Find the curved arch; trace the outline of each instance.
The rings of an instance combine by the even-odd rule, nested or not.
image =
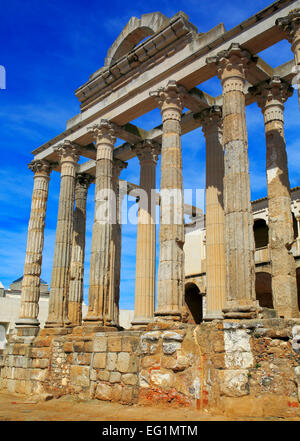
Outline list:
[[[255,243],[255,247],[256,249],[261,248],[268,246],[269,238],[268,239],[269,229],[265,220],[266,219],[258,218],[254,220],[253,228]]]
[[[298,236],[298,225],[297,220],[293,211],[292,213],[293,228],[294,234],[294,240],[296,240]]]
[[[271,278],[271,274],[267,272],[257,272],[256,275],[255,284],[256,298],[259,302],[259,306],[273,309],[272,286]]]
[[[156,11],[155,13],[143,14],[139,20],[137,17],[132,17],[108,51],[105,61],[104,66],[109,66],[111,65],[131,50],[145,38],[157,32],[169,19],[164,15]]]
[[[186,311],[188,314],[188,323],[198,324],[203,321],[203,298],[198,287],[195,283],[188,282],[185,286],[185,301]]]

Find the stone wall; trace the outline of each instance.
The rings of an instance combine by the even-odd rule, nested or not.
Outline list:
[[[217,321],[195,325],[151,323],[146,331],[99,332],[93,334],[81,327],[76,328],[70,333],[65,329],[42,329],[37,337],[12,335],[4,352],[0,357],[0,389],[18,393],[48,396],[74,395],[81,399],[95,399],[131,404],[182,406],[219,412],[237,416],[300,415],[300,320],[261,319],[238,321]]]

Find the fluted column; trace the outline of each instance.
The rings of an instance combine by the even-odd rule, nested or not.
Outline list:
[[[255,276],[253,218],[252,216],[249,171],[247,131],[245,116],[245,102],[244,87],[247,68],[253,59],[248,51],[233,42],[228,51],[222,51],[215,57],[207,59],[208,63],[215,63],[218,75],[221,79],[223,90],[223,142],[225,153],[224,184],[225,239],[226,277],[226,304],[223,310],[225,318],[251,318],[257,315],[257,303],[255,299]]]
[[[294,239],[293,221],[291,209],[291,200],[287,158],[284,134],[284,119],[283,114],[285,101],[292,95],[294,89],[278,77],[274,77],[258,86],[250,88],[250,92],[255,95],[264,116],[266,143],[266,167],[269,215],[269,243],[271,262],[273,305],[279,316],[290,318],[298,317],[297,283],[296,278],[296,265],[291,249]]]
[[[42,260],[42,254],[44,242],[44,234],[46,210],[47,206],[48,194],[51,166],[49,162],[44,160],[33,160],[28,166],[34,173],[34,182],[32,198],[30,218],[28,227],[27,244],[25,261],[21,295],[21,300],[19,318],[16,322],[16,326],[27,327],[38,327],[39,323],[38,319],[40,290],[40,280]]]
[[[120,287],[121,265],[121,245],[122,239],[121,235],[122,227],[122,222],[121,215],[123,194],[119,187],[119,177],[122,170],[127,167],[128,164],[118,159],[113,159],[113,189],[115,197],[116,207],[115,219],[112,225],[112,235],[110,257],[111,255],[110,264],[110,283],[108,295],[106,298],[105,307],[105,319],[104,321],[106,326],[119,326],[119,307]]]
[[[140,187],[143,191],[139,201],[137,232],[136,261],[135,296],[135,301],[134,318],[132,324],[134,326],[142,326],[147,324],[154,318],[155,300],[155,271],[156,249],[156,233],[155,216],[156,204],[155,197],[151,198],[151,192],[156,188],[156,167],[160,146],[156,143],[150,140],[146,140],[134,146],[140,163]]]
[[[155,315],[165,319],[180,320],[182,316],[184,297],[184,253],[183,249],[184,241],[184,216],[183,193],[182,164],[181,139],[181,115],[183,107],[183,88],[174,81],[169,81],[166,87],[150,94],[156,97],[162,114],[163,128],[161,162],[161,203],[160,207],[159,258],[157,293],[157,306]]]
[[[84,271],[85,243],[86,227],[86,206],[88,190],[90,184],[94,179],[91,175],[84,173],[80,173],[76,175],[75,192],[75,204],[72,248],[70,270],[70,284],[69,291],[68,316],[73,326],[77,326],[81,325],[82,319],[83,283]]]
[[[285,32],[287,40],[291,43],[291,48],[293,52],[295,61],[295,73],[296,77],[295,82],[297,85],[298,92],[299,108],[300,106],[300,8],[296,8],[289,13],[286,17],[280,18],[276,20],[276,25],[278,26]]]
[[[114,144],[116,139],[112,125],[106,120],[102,120],[99,124],[94,126],[92,130],[95,137],[97,150],[96,161],[95,200],[95,212],[92,236],[92,245],[90,266],[89,299],[88,312],[83,321],[87,324],[91,324],[102,326],[109,317],[107,310],[107,302],[113,281],[111,272],[112,250],[112,227],[116,214],[116,199],[113,190],[113,152]]]
[[[224,166],[224,155],[222,141],[222,109],[218,106],[214,106],[210,108],[203,110],[200,115],[202,122],[202,128],[206,141],[206,208],[205,212],[206,224],[206,313],[204,319],[207,320],[219,319],[223,318],[222,310],[225,305],[226,277],[224,234],[224,224],[225,220],[224,213],[223,190]]]
[[[76,145],[67,140],[55,149],[59,156],[61,168],[61,177],[59,201],[57,224],[51,284],[49,303],[49,312],[45,327],[56,327],[67,326],[71,324],[68,318],[68,297],[72,241],[75,182],[75,177],[78,157]]]

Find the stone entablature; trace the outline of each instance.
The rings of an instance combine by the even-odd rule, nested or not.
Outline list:
[[[213,98],[204,93],[201,99],[192,97],[192,88],[215,75],[214,70],[207,70],[206,58],[214,55],[221,50],[228,49],[231,43],[237,41],[250,47],[253,53],[258,52],[266,48],[266,44],[271,40],[273,44],[285,37],[283,34],[275,30],[273,23],[281,15],[285,15],[292,9],[295,2],[284,1],[286,2],[277,2],[229,31],[225,32],[223,24],[204,34],[199,35],[195,32],[195,38],[182,50],[177,51],[167,60],[163,60],[148,71],[146,76],[138,73],[134,82],[130,81],[116,93],[111,89],[109,95],[102,101],[76,116],[69,121],[66,131],[51,140],[33,152],[36,156],[42,158],[52,156],[54,145],[67,138],[78,143],[81,147],[83,155],[91,159],[89,146],[90,140],[86,134],[86,127],[99,118],[104,118],[115,122],[121,126],[154,108],[154,103],[149,98],[149,90],[164,86],[169,76],[170,66],[174,71],[172,77],[184,85],[190,92],[189,108],[197,108],[196,113],[203,108],[216,104],[222,104],[222,97]],[[277,74],[290,79],[293,66],[293,62],[273,70],[267,63],[258,61],[256,67],[257,71],[252,80],[253,84]],[[195,110],[188,113],[182,123],[185,127],[183,133],[200,126],[199,122],[193,121],[192,128],[190,118]],[[126,152],[127,157],[123,158],[125,148],[121,147],[114,152],[123,160],[128,160],[129,151]],[[246,93],[246,104],[250,104],[254,100]],[[150,136],[149,131],[145,137],[151,139],[157,131]],[[269,39],[263,38],[268,35]]]
[[[119,59],[113,57],[108,68],[106,64],[111,57],[110,49],[108,52],[104,68],[99,72],[91,76],[90,80],[76,91],[76,95],[81,103],[82,112],[83,111],[108,96],[112,91],[116,91],[128,82],[128,78],[132,79],[136,73],[140,74],[146,72],[156,64],[162,62],[164,58],[174,54],[174,41],[176,41],[176,50],[181,50],[191,39],[191,32],[197,35],[197,28],[188,21],[188,17],[184,13],[180,12],[169,20],[165,17],[161,24],[168,20],[169,24],[162,29],[158,28],[154,35],[149,37],[145,42],[129,51],[124,56]],[[139,27],[143,28],[143,22],[147,22],[147,17],[142,16],[138,25]],[[123,32],[122,30],[121,38],[124,39]],[[143,34],[138,36],[143,40]],[[150,18],[150,14],[145,14]],[[127,26],[131,26],[129,21]],[[118,38],[116,41],[118,45]]]

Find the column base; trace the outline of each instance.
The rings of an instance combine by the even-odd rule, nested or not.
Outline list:
[[[222,311],[215,311],[217,312],[212,312],[208,313],[203,317],[203,321],[208,321],[219,320],[223,320],[223,315]]]
[[[295,309],[296,308],[282,307],[276,307],[273,309],[275,309],[279,318],[289,319],[294,318],[299,318],[300,316],[300,312]]]
[[[82,322],[82,326],[85,327],[103,327],[104,325],[104,320],[99,317],[93,316],[89,316],[91,317],[85,317]]]
[[[154,313],[155,319],[155,321],[159,320],[178,321],[182,321],[182,312],[180,311],[158,311]]]
[[[153,318],[134,318],[132,322],[131,323],[131,329],[137,330],[142,329],[140,330],[146,329],[146,328],[150,322],[151,322],[155,319]]]
[[[45,328],[72,328],[73,326],[71,322],[71,321],[67,320],[69,321],[46,321],[44,327]]]
[[[123,328],[113,322],[108,323],[104,323],[103,319],[99,319],[99,317],[88,317],[83,320],[82,327],[85,331],[86,332],[90,333],[103,332],[116,332],[122,330]]]
[[[27,328],[25,327],[35,328],[40,326],[40,323],[38,319],[32,318],[20,318],[16,320],[15,325],[16,327],[20,327]]]
[[[259,318],[259,314],[262,310],[257,301],[250,302],[245,304],[239,304],[237,303],[239,302],[236,301],[232,302],[228,302],[226,307],[222,308],[223,314],[223,318],[226,319],[252,319]]]
[[[15,329],[18,336],[37,336],[40,330],[40,322],[36,319],[18,319],[15,323]]]

